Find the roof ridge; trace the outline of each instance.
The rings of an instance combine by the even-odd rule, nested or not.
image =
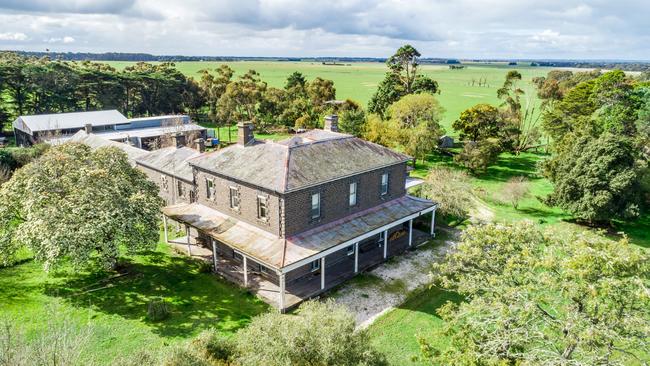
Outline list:
[[[292,146],[284,145],[291,149],[304,146],[312,145],[334,141],[348,139],[356,138],[355,136],[349,135],[341,135],[343,136],[338,136],[331,138],[317,140],[313,140],[305,143],[297,144]]]

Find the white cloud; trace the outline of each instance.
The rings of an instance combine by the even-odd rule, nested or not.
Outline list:
[[[28,39],[28,37],[25,33],[17,32],[7,32],[3,33],[0,33],[0,41],[24,41]]]
[[[46,0],[0,0],[0,36],[0,49],[16,47],[15,40],[6,35],[21,29],[31,36],[20,44],[27,49],[40,50],[55,42],[61,51],[107,52],[145,52],[157,54],[269,56],[387,56],[400,44],[411,43],[427,57],[510,58],[599,58],[650,59],[650,37],[646,17],[650,12],[650,0],[621,0],[617,2],[574,0],[547,0],[543,2],[528,0],[379,0],[373,1],[351,0],[226,0],[215,1],[195,0],[65,0],[54,2]]]

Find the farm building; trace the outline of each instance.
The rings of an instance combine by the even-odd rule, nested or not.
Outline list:
[[[206,129],[191,122],[189,117],[184,115],[173,115],[149,117],[128,119],[116,110],[101,111],[81,112],[20,116],[13,122],[16,144],[20,146],[27,146],[39,142],[45,142],[58,143],[67,141],[80,130],[100,136],[105,139],[120,142],[148,150],[153,150],[171,144],[170,135],[179,133],[185,135],[188,142],[198,138],[206,138]]]

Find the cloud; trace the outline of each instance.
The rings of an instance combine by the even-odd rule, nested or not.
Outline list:
[[[25,33],[17,32],[7,32],[3,33],[0,33],[0,41],[24,41],[28,39],[28,37]]]
[[[105,52],[145,52],[159,54],[267,56],[361,56],[386,57],[403,43],[412,43],[426,57],[493,58],[603,58],[650,59],[650,36],[646,18],[650,11],[650,1],[636,0],[621,0],[617,2],[573,0],[547,0],[542,3],[530,0],[371,0],[222,0],[216,1],[194,0],[0,0],[0,34],[12,34],[19,30],[30,36],[21,43],[25,48],[40,50],[52,44],[64,51]],[[0,48],[15,47],[16,40],[0,38]]]

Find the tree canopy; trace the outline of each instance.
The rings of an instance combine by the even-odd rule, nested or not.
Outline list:
[[[446,261],[435,265],[431,273],[437,286],[459,293],[465,300],[458,304],[448,303],[438,311],[445,321],[443,334],[450,338],[450,346],[440,350],[421,340],[423,355],[435,364],[458,365],[550,364],[559,365],[624,365],[640,363],[647,355],[647,335],[650,330],[650,296],[647,290],[650,271],[650,259],[646,251],[629,244],[627,239],[612,241],[602,236],[585,232],[566,236],[542,232],[531,223],[522,222],[513,225],[491,224],[466,229],[456,251],[449,254]]]
[[[69,258],[74,265],[81,265],[96,260],[108,268],[113,267],[124,249],[128,254],[140,250],[154,248],[159,238],[159,218],[162,202],[156,185],[147,180],[145,174],[130,166],[125,153],[114,147],[101,148],[94,151],[82,144],[69,143],[51,148],[35,161],[17,170],[11,179],[0,187],[0,261],[6,263],[11,262],[16,252],[25,246],[34,253],[36,259],[43,262],[46,270]]]
[[[383,117],[389,106],[396,102],[405,95],[423,93],[427,93],[434,94],[439,92],[438,83],[430,78],[422,74],[418,71],[420,53],[413,47],[407,44],[399,48],[396,53],[387,59],[386,63],[389,69],[385,76],[384,80],[380,83],[377,90],[370,100],[368,107],[369,112],[378,114]]]

